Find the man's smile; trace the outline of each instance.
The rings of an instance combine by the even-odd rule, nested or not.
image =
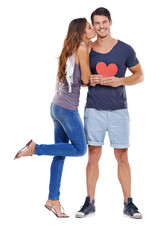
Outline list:
[[[98,31],[101,33],[103,33],[108,29],[99,29]]]

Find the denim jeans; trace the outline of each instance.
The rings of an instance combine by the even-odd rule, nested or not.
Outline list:
[[[47,155],[54,156],[51,166],[51,170],[49,190],[49,199],[55,200],[59,200],[60,192],[60,187],[63,168],[64,162],[66,156],[82,156],[86,153],[87,149],[84,130],[82,122],[79,115],[78,110],[71,110],[65,109],[56,105],[52,103],[51,106],[51,116],[53,120],[54,124],[54,140],[55,144],[46,145],[45,143],[40,145],[36,144],[35,149],[35,154],[40,156],[41,155]],[[69,143],[69,139],[70,141],[72,143]]]

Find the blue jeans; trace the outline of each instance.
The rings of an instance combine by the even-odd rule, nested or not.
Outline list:
[[[79,115],[78,110],[71,110],[65,109],[56,105],[52,103],[51,106],[51,116],[53,120],[54,124],[54,138],[55,144],[46,145],[44,144],[40,145],[36,144],[35,149],[35,154],[40,156],[41,155],[47,155],[54,156],[51,166],[51,170],[49,190],[49,199],[55,200],[59,200],[60,192],[60,186],[63,168],[64,162],[66,156],[82,156],[86,153],[87,149],[84,130],[82,122]],[[72,143],[69,143],[69,139],[70,141]]]

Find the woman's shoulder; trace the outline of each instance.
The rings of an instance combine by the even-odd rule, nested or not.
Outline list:
[[[80,45],[77,50],[78,53],[87,53],[88,49],[89,48],[85,45],[81,44]]]
[[[89,53],[88,51],[88,47],[84,45],[80,44],[80,45],[75,53],[76,59],[76,64],[78,61],[79,63],[81,59],[86,59]]]

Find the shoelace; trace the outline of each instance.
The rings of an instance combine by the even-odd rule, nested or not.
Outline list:
[[[129,210],[133,209],[137,211],[138,211],[138,209],[132,202],[127,204],[128,209],[131,209]]]
[[[81,205],[81,207],[80,211],[84,211],[88,206],[88,209],[91,205],[87,200],[82,207]]]

